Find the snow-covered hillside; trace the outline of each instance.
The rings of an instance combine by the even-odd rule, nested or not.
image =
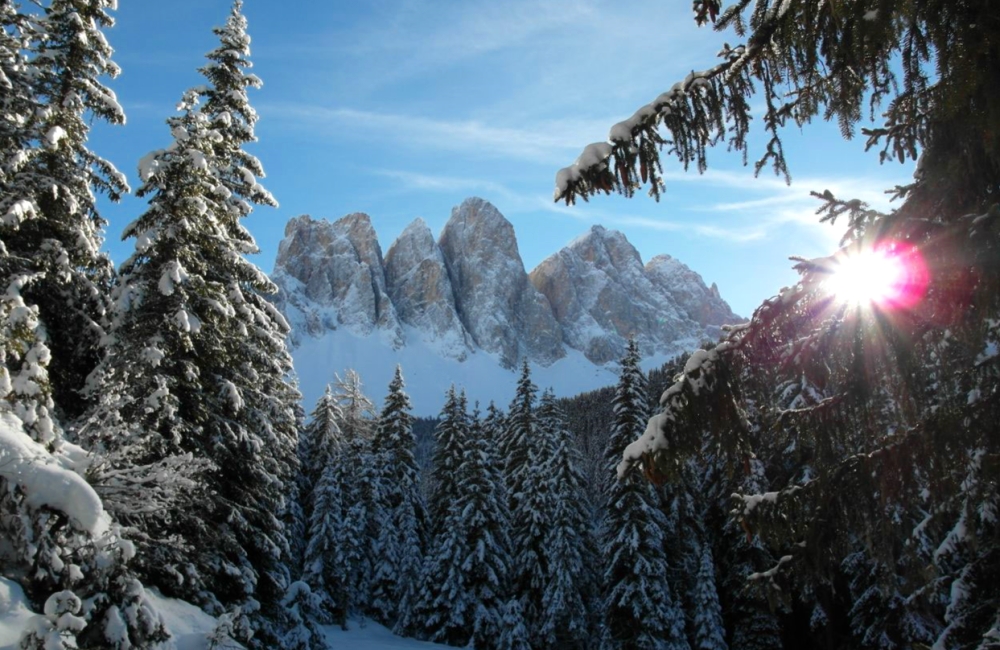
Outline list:
[[[718,335],[720,325],[740,321],[714,288],[676,259],[659,255],[646,265],[622,233],[595,226],[529,273],[525,271],[511,224],[489,202],[472,197],[456,207],[436,242],[423,220],[415,220],[383,255],[369,216],[355,213],[331,223],[301,215],[288,223],[272,276],[281,290],[277,302],[293,327],[290,343],[307,409],[335,375],[350,367],[358,371],[373,398],[383,393],[396,364],[402,365],[417,415],[435,415],[450,384],[465,388],[472,400],[505,404],[513,392],[516,367],[527,358],[537,382],[564,396],[614,383],[617,363],[629,338],[637,339],[647,369]]]
[[[213,631],[217,621],[197,607],[185,602],[162,597],[153,590],[148,590],[149,598],[163,617],[177,650],[205,650],[207,646],[207,635]],[[347,632],[336,626],[322,627],[329,648],[349,648],[353,650],[430,650],[447,646],[395,636],[386,628],[373,622],[360,622],[352,621]],[[22,631],[35,614],[29,607],[23,591],[17,583],[0,576],[0,650],[15,650]]]
[[[439,349],[415,336],[408,345],[394,349],[377,336],[361,336],[339,328],[320,337],[302,337],[293,351],[296,369],[307,412],[322,394],[326,384],[333,381],[335,373],[342,376],[347,368],[355,369],[361,377],[367,394],[380,404],[397,364],[401,365],[406,383],[406,392],[410,396],[416,415],[427,416],[437,415],[445,401],[445,393],[451,384],[465,389],[471,405],[477,400],[483,408],[492,400],[504,409],[514,395],[517,373],[503,367],[497,356],[479,350],[460,360],[441,353]],[[559,396],[568,396],[616,383],[618,370],[615,364],[595,365],[578,350],[568,350],[564,357],[547,366],[531,363],[533,381],[540,387],[554,389]],[[659,366],[674,355],[661,353],[644,358],[642,365],[646,370]],[[688,339],[677,342],[675,354],[696,347],[699,340]],[[411,335],[412,331],[404,327],[404,332]]]

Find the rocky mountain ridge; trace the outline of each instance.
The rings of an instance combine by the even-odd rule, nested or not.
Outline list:
[[[418,340],[442,356],[461,361],[481,352],[495,357],[504,368],[514,368],[523,357],[544,368],[577,349],[593,364],[602,365],[620,359],[629,336],[637,338],[644,355],[674,354],[717,336],[721,324],[741,321],[719,294],[714,284],[707,287],[701,277],[673,257],[660,255],[643,264],[639,254],[622,233],[596,226],[527,273],[520,256],[512,225],[486,200],[471,197],[455,208],[437,241],[421,218],[410,224],[383,255],[369,216],[357,212],[332,222],[302,216],[289,220],[272,275],[280,290],[278,304],[293,326],[293,348],[306,337],[319,338],[341,329],[360,337],[378,336],[384,344],[398,350]]]

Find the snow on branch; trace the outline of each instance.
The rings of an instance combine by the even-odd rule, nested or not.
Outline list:
[[[928,137],[935,92],[950,85],[963,64],[961,43],[975,35],[976,27],[963,24],[956,30],[930,5],[913,6],[900,0],[885,0],[875,12],[867,0],[839,0],[835,3],[791,0],[734,0],[724,11],[719,0],[695,0],[695,20],[700,24],[714,22],[717,32],[732,28],[745,44],[732,47],[725,43],[718,54],[724,61],[702,71],[693,71],[631,116],[611,128],[606,142],[589,145],[575,163],[557,172],[553,199],[570,204],[601,192],[631,196],[640,185],[649,183],[649,193],[657,199],[662,189],[661,150],[675,157],[685,170],[694,162],[700,172],[706,170],[706,149],[724,141],[730,149],[747,155],[751,96],[759,98],[764,109],[760,119],[768,138],[754,166],[757,174],[768,164],[778,174],[790,179],[779,131],[789,120],[801,127],[816,117],[837,122],[845,138],[850,138],[862,117],[883,123],[877,128],[862,128],[866,150],[882,146],[881,161],[916,159]],[[936,67],[927,45],[932,44],[945,65]],[[898,60],[908,62],[901,74]]]
[[[587,197],[599,190],[609,194],[613,189],[630,196],[638,179],[653,184],[652,192],[658,195],[660,166],[656,149],[669,143],[672,150],[686,166],[697,159],[700,170],[704,169],[704,151],[706,146],[713,144],[725,133],[727,127],[713,108],[726,101],[725,77],[734,67],[738,67],[747,57],[747,47],[730,48],[727,44],[719,54],[725,61],[707,70],[689,73],[685,79],[674,84],[670,89],[639,109],[629,118],[610,127],[608,142],[593,143],[587,146],[573,164],[557,172],[554,201],[565,200],[568,204],[573,202],[575,196]],[[672,133],[670,140],[664,139],[657,130],[662,126]],[[694,138],[695,146],[689,147],[683,135]],[[736,124],[736,129],[745,131],[745,125]],[[611,157],[616,158],[612,172]],[[634,172],[638,160],[638,177]],[[741,92],[733,97],[743,98]]]
[[[0,477],[22,489],[27,503],[34,508],[48,507],[63,512],[77,529],[99,535],[106,531],[109,523],[100,498],[91,486],[80,475],[64,466],[40,444],[31,439],[25,432],[21,421],[11,413],[0,411]]]

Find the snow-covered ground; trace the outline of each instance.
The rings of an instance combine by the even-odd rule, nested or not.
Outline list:
[[[471,354],[463,361],[444,356],[416,336],[410,336],[405,347],[394,349],[378,336],[359,337],[342,328],[325,333],[320,339],[304,335],[292,353],[305,409],[309,413],[329,382],[334,381],[334,374],[344,375],[345,369],[352,368],[361,376],[366,394],[380,407],[396,365],[401,365],[408,393],[417,416],[436,416],[444,404],[446,392],[451,384],[466,391],[470,405],[478,400],[483,411],[491,400],[504,409],[512,399],[520,370],[505,370],[495,357],[480,350]],[[617,383],[618,365],[596,366],[579,351],[568,349],[566,356],[547,367],[531,364],[532,381],[542,389],[552,387],[557,397],[567,397]],[[673,355],[658,355],[642,360],[643,370],[658,368]],[[697,348],[698,341],[678,341],[677,353]]]
[[[162,597],[153,590],[147,589],[148,595],[162,615],[171,634],[177,650],[203,650],[207,647],[206,636],[215,626],[216,620],[196,607],[185,602]],[[336,626],[327,626],[324,630],[329,648],[360,650],[429,650],[446,646],[397,637],[384,627],[372,622],[361,624],[353,622],[349,631],[344,631]],[[29,607],[21,587],[13,581],[0,577],[0,650],[16,650],[21,631],[34,614]]]
[[[0,650],[12,650],[16,648],[21,633],[33,613],[28,607],[23,591],[19,585],[12,581],[0,577]]]
[[[353,622],[350,631],[344,631],[336,626],[329,626],[324,628],[328,647],[332,649],[369,650],[431,650],[435,648],[448,648],[448,646],[395,636],[387,628],[369,621],[363,628]]]

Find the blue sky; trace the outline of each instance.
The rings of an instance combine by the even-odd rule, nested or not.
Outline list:
[[[876,153],[863,153],[863,139],[844,142],[836,125],[814,124],[803,132],[791,128],[784,138],[793,177],[792,186],[766,172],[756,179],[737,155],[713,151],[704,176],[667,161],[667,189],[659,203],[643,195],[630,200],[602,196],[571,208],[551,203],[555,172],[574,160],[586,144],[606,139],[608,129],[692,70],[712,66],[723,40],[735,45],[737,38],[694,27],[688,0],[503,0],[491,3],[467,0],[381,0],[377,2],[245,0],[255,71],[265,85],[250,96],[261,117],[253,150],[268,172],[264,184],[281,203],[278,209],[258,208],[247,222],[262,251],[253,261],[269,273],[287,220],[302,213],[331,220],[358,211],[370,214],[385,251],[406,225],[419,215],[438,233],[455,205],[473,194],[493,202],[514,225],[527,270],[597,223],[623,232],[646,260],[661,252],[677,257],[718,287],[737,313],[749,315],[757,304],[794,280],[789,255],[819,256],[834,251],[841,228],[818,224],[809,190],[825,190],[888,207],[883,190],[909,180],[910,166],[879,166]],[[223,23],[231,5],[227,0],[122,1],[115,26],[107,35],[124,73],[111,83],[129,117],[126,127],[95,126],[92,149],[113,161],[137,187],[136,163],[146,152],[170,144],[165,122],[185,89],[204,82],[196,70],[217,42],[210,28]],[[118,263],[132,251],[132,242],[118,241],[124,226],[144,210],[144,201],[128,196],[121,204],[102,208],[109,219],[106,247]]]

